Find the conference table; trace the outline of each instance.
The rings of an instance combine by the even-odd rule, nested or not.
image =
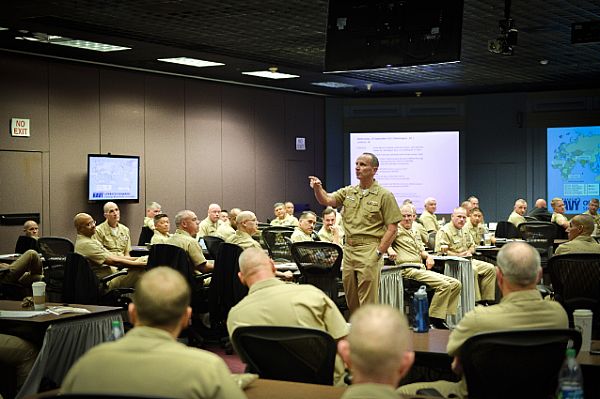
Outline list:
[[[19,311],[35,313],[32,308],[21,308],[21,301],[0,300],[0,333],[18,336],[31,342],[40,348],[39,354],[27,379],[15,398],[18,398],[37,393],[43,377],[59,386],[68,370],[79,357],[92,347],[98,344],[109,340],[111,336],[111,326],[113,321],[122,322],[121,308],[104,306],[68,304],[68,306],[87,309],[90,313],[66,313],[58,315],[47,313],[30,317],[15,317],[11,312],[7,315],[5,311]],[[66,304],[52,303],[47,303],[47,306],[58,306]]]

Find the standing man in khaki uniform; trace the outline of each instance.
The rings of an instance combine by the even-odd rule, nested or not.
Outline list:
[[[526,222],[525,216],[527,209],[527,202],[523,199],[519,199],[515,201],[513,212],[509,215],[508,222],[512,223],[516,228],[520,224]]]
[[[441,245],[448,245],[448,254],[454,256],[470,257],[475,251],[475,245],[471,236],[464,228],[467,218],[467,214],[465,208],[459,207],[454,209],[451,218],[451,222],[442,227],[436,236],[436,242],[435,251],[439,253]],[[483,300],[491,302],[495,301],[496,275],[495,266],[489,263],[475,259],[471,259],[475,280],[475,297],[476,301]]]
[[[103,208],[105,221],[96,227],[96,231],[94,237],[97,240],[111,253],[122,256],[129,256],[131,249],[130,231],[127,226],[120,224],[120,211],[118,206],[113,202],[107,202]]]
[[[309,176],[310,186],[314,191],[317,201],[322,205],[336,207],[344,205],[343,221],[346,237],[344,248],[342,277],[347,303],[351,312],[366,303],[378,303],[380,273],[383,263],[382,255],[386,252],[395,238],[401,216],[399,208],[393,194],[379,185],[374,177],[379,167],[379,160],[374,154],[364,153],[357,158],[355,169],[356,176],[360,183],[356,186],[349,186],[342,188],[331,194],[327,193],[323,187],[320,179],[314,176]]]
[[[313,235],[314,229],[316,222],[316,214],[311,211],[304,211],[300,216],[299,220],[299,224],[294,230],[290,238],[292,242],[314,241]]]
[[[558,246],[558,247],[555,253],[557,255],[575,253],[595,253],[600,254],[600,245],[591,235],[594,229],[594,222],[591,215],[581,214],[582,215],[577,215],[571,219],[569,227],[567,230],[569,241]]]
[[[595,227],[594,232],[596,232],[596,234],[600,234],[600,214],[598,214],[598,210],[600,203],[599,199],[597,198],[593,198],[589,201],[588,206],[588,210],[587,210],[582,214],[587,214],[593,217]]]
[[[424,202],[424,206],[425,208],[419,218],[419,219],[425,228],[428,232],[435,231],[437,232],[439,230],[439,226],[435,212],[437,208],[437,204],[436,199],[432,197],[427,197]]]

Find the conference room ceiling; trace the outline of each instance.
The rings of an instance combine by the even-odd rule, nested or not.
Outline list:
[[[504,18],[504,0],[465,0],[460,63],[385,69],[337,74],[324,74],[328,4],[327,0],[290,0],[284,1],[262,0],[137,0],[3,0],[0,6],[0,48],[9,51],[163,72],[208,79],[335,96],[371,97],[380,96],[415,96],[419,91],[422,96],[600,87],[600,43],[571,44],[571,23],[600,20],[600,0],[512,0],[511,14],[518,32],[518,43],[512,56],[488,52],[488,40],[497,38],[500,32],[498,21]],[[103,53],[45,43],[43,34],[60,36],[130,47],[130,50]],[[161,62],[157,58],[190,57],[224,63],[225,66],[198,68]],[[273,80],[243,75],[243,71],[264,70],[275,66],[278,72],[294,74],[300,78]],[[349,87],[335,88],[313,85],[320,82],[344,83]],[[38,42],[14,37],[31,37],[35,34]]]

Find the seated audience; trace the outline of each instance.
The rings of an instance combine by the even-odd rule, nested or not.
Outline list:
[[[153,236],[151,240],[151,244],[166,244],[171,235],[169,231],[170,229],[170,221],[167,214],[160,213],[156,215],[155,214],[153,224],[154,228],[154,232]]]
[[[88,214],[84,213],[78,213],[74,218],[74,224],[77,231],[77,236],[74,251],[88,259],[91,268],[98,277],[101,278],[111,274],[117,272],[117,267],[128,267],[128,274],[116,277],[108,282],[108,288],[133,287],[140,277],[144,270],[145,266],[144,260],[134,257],[119,255],[111,252],[106,248],[95,238],[96,228],[95,220]]]
[[[236,233],[237,225],[236,219],[242,209],[238,208],[232,208],[228,214],[228,223],[222,223],[218,228],[216,234],[218,236],[225,240]]]
[[[158,214],[162,213],[162,208],[160,204],[156,202],[151,202],[153,203],[148,204],[146,210],[146,215],[144,219],[144,223],[143,225],[144,227],[148,227],[153,230],[154,230],[154,219]]]
[[[103,206],[105,221],[97,226],[94,238],[98,241],[110,252],[116,255],[123,256],[129,256],[131,249],[130,231],[126,226],[120,223],[120,211],[118,206],[113,202],[108,202]]]
[[[558,246],[557,250],[555,252],[556,255],[576,253],[595,253],[600,254],[600,244],[591,235],[594,230],[594,221],[591,215],[581,214],[573,217],[570,222],[567,231],[569,241]]]
[[[396,309],[386,305],[379,305],[369,304],[358,309],[350,318],[351,326],[348,336],[338,342],[338,352],[350,370],[352,377],[352,385],[348,387],[342,396],[342,399],[386,398],[398,398],[395,389],[410,369],[414,361],[415,354],[411,349],[410,336],[406,318]]]
[[[479,200],[478,198],[474,196],[470,196],[467,200],[468,201],[471,203],[472,209],[476,208],[480,208],[479,204]]]
[[[223,209],[222,209],[219,216],[220,224],[229,224],[229,213],[227,210]]]
[[[437,204],[436,199],[432,197],[427,197],[424,202],[424,208],[425,208],[419,218],[422,224],[428,232],[435,231],[437,232],[439,230],[439,226],[435,212],[437,208]]]
[[[39,228],[38,223],[32,220],[29,220],[25,222],[23,227],[24,235],[31,238],[38,239],[39,237]]]
[[[593,198],[589,201],[588,205],[588,209],[582,214],[587,214],[592,216],[594,221],[595,228],[593,234],[600,234],[600,214],[598,214],[598,210],[600,203],[599,199],[597,198]]]
[[[508,222],[512,223],[516,228],[520,224],[526,222],[525,216],[527,208],[527,202],[523,199],[519,199],[515,201],[513,212],[509,215]]]
[[[11,377],[16,377],[16,390],[17,393],[26,380],[38,356],[38,348],[31,343],[19,337],[11,335],[0,333],[0,366],[6,366],[15,373]],[[0,397],[2,397],[1,393],[10,394],[9,387],[0,386]]]
[[[553,213],[551,218],[551,222],[555,223],[562,227],[566,230],[569,226],[569,222],[566,216],[564,215],[565,211],[564,201],[560,198],[556,197],[551,200],[551,205],[553,209]]]
[[[475,246],[480,245],[484,239],[484,235],[487,231],[483,223],[483,212],[478,208],[473,208],[464,228],[468,234],[470,234]]]
[[[62,384],[61,393],[121,395],[173,398],[195,398],[214,399],[245,398],[244,394],[234,381],[227,366],[219,356],[206,351],[186,346],[176,340],[181,330],[187,328],[191,316],[190,299],[190,288],[180,273],[168,267],[158,267],[145,274],[136,286],[133,301],[129,306],[129,318],[135,326],[124,337],[116,341],[98,345],[81,357],[69,371]]]
[[[475,244],[472,239],[471,235],[466,233],[463,229],[467,219],[466,209],[459,207],[454,209],[451,218],[451,223],[448,223],[439,230],[436,236],[435,252],[439,252],[441,245],[448,245],[448,254],[455,256],[471,257],[475,250]],[[476,301],[484,300],[482,301],[493,302],[495,299],[495,290],[496,286],[495,269],[494,265],[480,260],[471,259],[475,280],[475,295]]]
[[[211,271],[214,265],[212,263],[208,263],[204,256],[202,249],[197,239],[199,228],[200,223],[195,213],[190,210],[182,210],[177,213],[175,217],[176,230],[174,234],[167,240],[166,244],[175,245],[185,250],[189,257],[195,269],[200,272],[205,273]]]
[[[290,238],[292,242],[315,241],[313,234],[317,218],[315,213],[311,211],[304,211],[300,216],[299,221],[299,225],[295,227],[294,231]]]
[[[534,209],[529,212],[528,216],[534,217],[536,220],[550,222],[552,217],[552,214],[548,212],[546,200],[540,198],[536,200]]]
[[[346,336],[348,332],[348,327],[343,316],[330,298],[322,291],[311,285],[287,284],[275,278],[275,269],[273,261],[261,250],[257,248],[248,248],[240,255],[239,262],[240,269],[239,276],[241,282],[249,287],[249,294],[230,310],[227,321],[228,332],[230,336],[238,326],[261,325],[288,326],[297,326],[315,328],[328,332],[333,338],[337,340]],[[334,379],[335,384],[343,384],[344,368],[342,361],[337,357],[335,366]]]
[[[408,203],[412,211],[413,217],[413,221],[411,229],[413,233],[425,246],[428,242],[429,238],[429,234],[423,225],[419,221],[417,217],[416,207],[412,203]]]
[[[420,268],[407,268],[402,270],[402,277],[413,279],[429,286],[435,290],[429,309],[430,321],[434,328],[443,329],[449,329],[445,322],[447,315],[455,315],[461,290],[461,283],[456,279],[430,270],[434,265],[434,260],[425,250],[423,243],[411,229],[414,218],[413,205],[403,205],[400,209],[402,217],[398,227],[397,236],[388,250],[389,258],[399,265],[408,264],[418,264]]]
[[[224,241],[226,242],[238,245],[244,249],[252,247],[260,249],[262,248],[259,242],[253,239],[252,236],[258,232],[258,222],[255,214],[250,211],[241,211],[236,218],[237,231],[232,235],[231,235]]]
[[[337,219],[337,211],[331,207],[326,207],[322,214],[323,225],[318,234],[319,238],[323,241],[335,243],[339,245],[343,245],[344,232],[342,227],[336,223]]]
[[[209,205],[207,213],[207,217],[200,222],[197,237],[198,239],[205,236],[217,236],[217,230],[220,224],[220,217],[221,209],[219,205],[214,203]]]
[[[501,302],[497,305],[484,307],[479,306],[465,315],[456,327],[450,334],[447,346],[448,355],[455,357],[451,367],[455,373],[462,377],[460,358],[460,348],[467,339],[475,334],[508,329],[568,328],[568,317],[562,306],[557,302],[544,300],[536,287],[542,273],[540,256],[536,249],[523,242],[512,242],[503,246],[499,252],[497,259],[498,267],[496,272],[498,284],[503,295]],[[414,395],[416,391],[425,388],[434,388],[445,397],[468,398],[466,381],[464,377],[458,382],[442,381],[418,383],[401,386],[397,392],[407,395]]]
[[[271,226],[298,226],[298,219],[290,215],[286,212],[285,207],[283,203],[274,203],[274,212],[275,218],[270,223]]]
[[[471,202],[467,200],[464,200],[460,205],[460,207],[464,208],[467,212],[467,217],[469,217],[472,209],[473,208]]]
[[[284,203],[286,213],[291,216],[294,217],[294,213],[295,207],[293,202],[289,201],[288,201]]]

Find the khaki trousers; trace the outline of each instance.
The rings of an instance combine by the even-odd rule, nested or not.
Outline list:
[[[383,258],[378,257],[376,252],[378,241],[373,240],[372,242],[367,242],[354,245],[346,245],[344,248],[342,272],[342,278],[347,305],[351,313],[363,305],[369,303],[378,303],[379,299],[379,291],[380,273],[383,266]]]
[[[496,277],[496,271],[495,266],[490,263],[474,259],[471,262],[473,267],[475,283],[475,300],[477,301],[482,300],[495,301]]]
[[[445,320],[447,315],[455,315],[457,310],[458,302],[462,287],[462,285],[457,279],[435,272],[423,268],[419,269],[413,268],[407,268],[402,271],[403,278],[410,278],[430,286],[435,292],[429,308],[429,316]]]

